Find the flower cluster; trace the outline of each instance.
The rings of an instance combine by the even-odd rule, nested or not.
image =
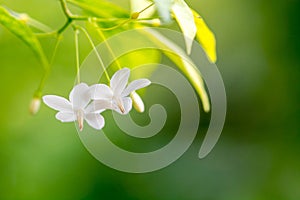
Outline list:
[[[107,109],[114,110],[122,114],[128,114],[132,107],[132,98],[128,95],[132,94],[136,94],[135,91],[136,90],[146,87],[152,83],[147,79],[139,79],[133,81],[127,85],[130,73],[129,68],[123,68],[115,73],[112,77],[109,86],[104,84],[97,84],[89,86],[85,83],[81,83],[75,86],[70,93],[68,100],[62,97],[54,95],[49,95],[43,96],[43,102],[51,108],[58,111],[55,118],[63,122],[70,122],[77,121],[81,132],[83,129],[84,120],[92,127],[98,130],[102,129],[105,125],[105,121],[101,113]],[[143,105],[141,105],[142,109],[143,111]]]

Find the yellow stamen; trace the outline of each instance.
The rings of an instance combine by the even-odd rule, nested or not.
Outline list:
[[[82,110],[79,110],[77,113],[77,118],[79,130],[82,131],[83,129],[83,125],[84,127],[83,123],[84,121],[83,114]]]
[[[124,106],[120,103],[118,106],[121,112],[124,113],[125,113],[125,111]]]

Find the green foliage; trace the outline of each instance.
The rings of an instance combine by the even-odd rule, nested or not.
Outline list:
[[[54,116],[53,112],[43,106],[37,116],[29,117],[26,105],[31,97],[32,88],[39,73],[32,68],[32,58],[27,58],[28,54],[22,54],[22,48],[18,48],[19,39],[12,37],[0,27],[0,55],[1,89],[0,110],[0,200],[54,200],[79,199],[84,200],[107,199],[134,200],[253,200],[300,200],[300,158],[300,102],[300,38],[299,13],[300,1],[283,0],[273,1],[240,1],[236,0],[220,1],[210,1],[188,0],[213,26],[219,42],[220,67],[228,94],[228,113],[223,135],[217,147],[210,156],[203,160],[196,159],[197,153],[206,129],[207,115],[201,115],[199,135],[183,157],[170,166],[157,172],[139,175],[117,172],[101,164],[88,153],[79,140],[72,123],[62,125],[49,115]],[[53,92],[66,95],[74,81],[74,45],[71,31],[67,31],[63,43],[55,60],[55,67],[48,81],[46,92]],[[58,8],[58,0],[2,0],[2,2],[17,10],[30,11],[31,16],[39,16],[42,12],[47,18],[47,24],[60,25],[64,22],[60,15],[51,15],[49,9]],[[134,144],[139,144],[142,150],[148,150],[147,147],[158,148],[166,144],[173,135],[163,133],[146,141],[136,140],[128,142],[122,139],[128,135],[115,132],[108,136],[127,148],[135,148]],[[170,93],[171,98],[162,99],[167,108],[178,108]],[[158,88],[150,89],[158,94],[164,94],[165,90]],[[79,46],[89,51],[90,45],[86,42]],[[169,127],[177,127],[177,121],[170,122]],[[146,119],[142,122],[139,114],[137,122],[146,123]]]
[[[216,48],[216,40],[214,34],[209,28],[203,19],[197,12],[193,10],[194,18],[197,29],[197,32],[196,37],[199,42],[204,50],[206,52],[207,56],[211,62],[215,63],[217,59]]]
[[[83,13],[89,16],[95,17],[98,19],[104,18],[108,18],[106,21],[87,23],[87,26],[90,32],[102,41],[106,42],[107,39],[115,34],[137,27],[134,23],[131,23],[131,16],[129,12],[116,5],[106,1],[84,0],[68,0],[68,2],[73,4],[77,6],[83,10]],[[143,50],[131,52],[127,54],[115,59],[114,63],[110,66],[113,67],[114,71],[118,70],[118,68],[123,67],[133,68],[144,64],[153,63],[159,63],[161,53],[156,50]],[[145,35],[140,35],[140,37],[134,37],[132,42],[141,42],[146,39],[147,39]],[[113,58],[115,50],[110,44],[106,43],[108,50]],[[119,46],[127,45],[128,41],[119,40]],[[147,71],[143,72],[144,76],[147,76],[152,73],[152,69]],[[113,18],[120,19],[112,21],[109,19],[115,19]],[[144,26],[140,25],[138,27],[141,28]]]
[[[8,10],[1,6],[0,7],[0,23],[20,39],[33,51],[45,68],[49,67],[48,66],[48,62],[39,41],[33,32],[26,23],[26,18],[22,19],[22,18],[19,19],[11,15]]]
[[[85,21],[88,29],[102,41],[104,41],[110,54],[115,60],[112,65],[115,72],[119,68],[125,67],[134,68],[135,66],[150,63],[159,63],[161,58],[161,53],[163,53],[175,63],[180,71],[184,73],[196,90],[202,101],[204,109],[207,113],[210,109],[209,101],[200,72],[193,63],[188,61],[188,57],[182,58],[177,55],[185,55],[185,52],[173,42],[159,33],[154,31],[149,32],[145,31],[141,31],[141,37],[134,37],[134,42],[149,40],[156,44],[158,48],[168,49],[175,53],[164,52],[160,52],[156,50],[138,51],[129,53],[118,58],[115,58],[114,51],[107,42],[107,39],[115,34],[135,28],[143,28],[147,26],[140,24],[137,17],[133,18],[130,12],[115,4],[104,0],[61,0],[62,7],[67,18],[67,21],[60,30],[47,32],[46,35],[61,34],[71,25],[76,29],[76,20]],[[182,31],[186,39],[186,44],[188,55],[190,52],[192,43],[190,39],[194,38],[197,31],[197,37],[208,57],[212,62],[216,62],[216,43],[214,35],[207,26],[201,17],[194,11],[182,0],[172,2],[168,0],[166,5],[159,1],[154,1],[162,19],[166,22],[167,16],[171,17],[171,10]],[[48,70],[48,62],[44,54],[41,46],[36,36],[30,28],[27,18],[16,17],[4,8],[0,6],[0,22],[13,33],[27,44],[35,53],[43,64]],[[83,16],[73,15],[67,7],[67,2],[81,9]],[[118,46],[126,46],[128,41],[119,40]],[[44,84],[44,79],[43,79],[38,90],[40,94]],[[145,76],[149,76],[153,71],[145,71]],[[145,5],[144,11],[152,5]],[[137,16],[142,12],[137,12]],[[93,43],[91,38],[88,39]]]
[[[187,56],[184,56],[185,52],[179,47],[174,43],[159,33],[155,31],[151,30],[147,30],[143,32],[150,35],[148,36],[153,39],[153,42],[155,42],[157,46],[163,49],[169,50],[169,53],[168,51],[164,51],[164,53],[172,62],[176,64],[180,71],[182,71],[185,75],[191,82],[191,83],[197,92],[198,93],[203,105],[203,108],[205,112],[209,112],[210,110],[210,105],[208,96],[205,89],[204,83],[199,70]]]
[[[79,7],[92,16],[103,18],[128,18],[130,17],[130,13],[122,8],[114,4],[107,1],[101,0],[95,1],[97,0],[67,0],[67,2],[68,2]]]
[[[84,15],[86,15],[90,17],[94,20],[92,25],[93,25],[92,29],[99,28],[104,32],[102,33],[106,36],[104,37],[109,37],[117,33],[133,28],[132,24],[128,22],[130,22],[130,12],[122,8],[117,5],[107,1],[102,0],[98,1],[92,0],[68,0],[66,1],[82,9]]]

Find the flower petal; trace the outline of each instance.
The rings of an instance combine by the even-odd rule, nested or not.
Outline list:
[[[114,101],[114,107],[113,111],[114,110],[123,115],[125,115],[129,113],[132,108],[132,99],[129,97],[124,97],[121,99],[118,100],[120,101]],[[121,106],[123,110],[123,113],[120,107]]]
[[[55,117],[57,117],[55,118],[62,122],[69,122],[76,121],[76,115],[75,117],[74,113],[70,113],[58,112]]]
[[[194,16],[192,11],[189,7],[185,2],[184,0],[175,0],[173,6],[172,5],[172,10],[179,25],[184,35],[186,45],[187,53],[190,54],[191,52],[192,44],[197,32],[197,28],[194,20]]]
[[[196,37],[199,42],[204,50],[207,56],[212,63],[215,63],[217,59],[216,48],[216,39],[214,34],[209,28],[202,17],[195,11],[193,11],[195,21],[197,28],[197,33]]]
[[[129,97],[125,97],[121,100],[123,100],[123,104],[125,111],[126,112],[122,114],[128,114],[132,108],[132,99]]]
[[[127,84],[130,73],[130,70],[128,68],[124,68],[122,69],[117,71],[112,77],[110,82],[110,86],[114,94],[114,95],[118,95],[122,93],[122,92],[125,88]]]
[[[104,99],[111,100],[113,96],[113,93],[109,86],[108,86],[104,84],[95,84],[90,87],[91,97],[92,99],[96,100],[100,99]]]
[[[132,81],[122,93],[122,96],[127,96],[132,92],[139,89],[146,87],[152,83],[147,79],[140,79]]]
[[[100,113],[107,109],[113,109],[113,106],[111,101],[105,100],[94,100],[93,102],[89,104],[85,110],[85,112],[86,114],[91,113]]]
[[[72,90],[69,96],[70,101],[72,104],[73,105],[73,109],[78,109],[83,108],[89,103],[90,99],[90,92],[89,87],[88,85],[84,83],[79,83],[81,84],[76,85]]]
[[[102,116],[99,114],[94,113],[90,113],[90,114],[85,115],[85,119],[89,125],[95,129],[99,130],[103,128],[105,124],[105,120],[104,120],[103,116]]]
[[[172,2],[173,4],[173,0],[154,0],[155,4],[156,7],[160,16],[165,23],[167,23],[171,22],[171,13],[170,13]]]
[[[72,106],[70,102],[66,99],[62,97],[54,95],[45,95],[47,96],[43,96],[43,101],[46,105],[55,110],[65,112],[72,112]]]

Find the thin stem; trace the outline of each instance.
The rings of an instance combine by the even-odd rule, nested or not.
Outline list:
[[[78,85],[80,82],[80,68],[79,70],[80,64],[79,51],[79,47],[78,36],[79,32],[76,28],[74,31],[75,44],[76,56],[76,65],[77,79]]]
[[[115,29],[120,27],[130,22],[139,19],[133,18],[101,18],[85,16],[73,15],[71,11],[68,8],[66,0],[60,0],[60,2],[63,12],[67,19],[67,20],[63,26],[57,30],[55,31],[44,33],[36,33],[37,36],[41,37],[45,37],[53,35],[59,35],[65,31],[72,23],[74,21],[91,21],[95,22],[99,21],[117,21],[124,20],[124,21],[117,25],[112,27],[107,28],[103,28],[97,27],[103,31],[107,31]],[[138,13],[138,15],[150,8],[150,7],[154,5],[154,3],[152,3],[146,7],[137,13]]]
[[[120,27],[128,23],[137,19],[138,15],[139,15],[154,5],[154,3],[152,3],[140,11],[138,12],[136,13],[138,13],[137,17],[134,17],[130,16],[132,17],[128,19],[123,21],[123,22],[115,26],[107,28],[102,28],[98,27],[98,29],[100,29],[104,31],[107,31],[115,29]]]
[[[95,46],[94,41],[93,43],[92,39],[89,34],[84,28],[80,26],[76,26],[75,28],[82,31],[85,35],[90,43],[93,49],[94,50],[97,57],[100,63],[100,64],[104,71],[106,77],[109,82],[110,80],[110,78],[106,70],[105,66],[101,57]]]
[[[50,62],[50,66],[53,64],[55,56],[57,52],[58,47],[61,41],[62,37],[61,35],[58,35],[56,40],[55,47],[52,54]]]
[[[39,21],[34,19],[30,17],[28,17],[27,22],[27,24],[43,32],[52,32],[53,30],[51,28],[44,24],[40,22]]]
[[[69,18],[73,15],[72,14],[69,9],[68,10],[67,4],[65,0],[60,0],[61,6],[63,9],[64,14]]]
[[[113,21],[117,21],[126,20],[129,18],[103,18],[93,17],[88,18],[91,20],[89,21],[98,22],[102,22]]]
[[[106,29],[102,29],[95,23],[92,24],[95,26],[98,33],[104,42],[108,49],[110,53],[114,59],[118,68],[121,69],[122,69],[122,67],[119,61],[118,60],[118,59],[114,53],[111,47],[108,43],[106,38],[102,31],[103,30],[108,30]],[[140,11],[138,13],[140,14],[148,9],[155,4],[153,3],[151,4]],[[119,27],[132,20],[134,19],[129,19],[120,24],[115,27]],[[111,27],[110,29],[112,29]]]
[[[141,14],[142,13],[154,5],[156,3],[151,3],[151,4],[140,11],[137,13]]]
[[[38,88],[35,93],[34,96],[38,98],[41,98],[42,94],[42,91],[45,85],[45,83],[50,73],[52,64],[53,64],[54,58],[56,54],[59,44],[61,40],[61,39],[60,35],[58,35],[56,40],[54,49],[50,60],[49,67],[46,68],[43,76],[38,87]]]
[[[105,28],[98,27],[98,29],[100,29],[104,31],[108,31],[116,29],[128,23],[134,19],[128,18],[130,19],[127,19],[122,22],[121,23],[114,26],[113,27]]]
[[[36,33],[34,34],[38,37],[42,37],[40,38],[45,37],[49,37],[50,36],[57,37],[57,31],[51,31],[53,32],[40,33]]]
[[[154,3],[152,3],[140,11],[136,13],[138,13],[139,14],[135,17],[134,18],[132,14],[131,18],[125,20],[121,23],[115,26],[107,28],[102,28],[98,27],[98,29],[101,29],[103,31],[107,31],[115,29],[120,27],[132,21],[137,20],[138,15],[139,15],[154,5]]]
[[[59,34],[61,34],[72,22],[73,21],[72,14],[69,9],[68,10],[67,4],[65,0],[60,0],[61,6],[66,17],[67,17],[67,22],[56,32]]]
[[[68,18],[66,23],[57,31],[57,34],[62,34],[60,33],[64,32],[64,30],[68,28],[68,27],[73,21],[73,19],[72,18]]]
[[[106,38],[103,33],[100,29],[96,29],[98,33],[104,42],[108,49],[110,53],[114,59],[116,63],[118,68],[120,69],[122,68],[121,65],[113,51],[111,47],[108,43]]]

